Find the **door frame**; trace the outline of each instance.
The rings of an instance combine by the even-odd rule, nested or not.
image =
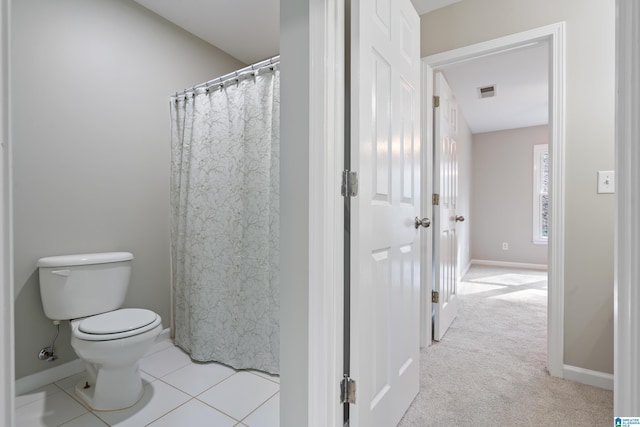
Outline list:
[[[640,138],[640,129],[637,124],[637,118],[640,113],[640,79],[637,71],[640,66],[640,41],[637,36],[640,29],[640,4],[634,0],[616,0],[616,159],[617,187],[615,196],[616,200],[616,223],[614,302],[614,417],[631,417],[640,414],[640,316],[636,308],[640,305],[640,271],[637,267],[637,261],[640,251],[638,244],[640,240],[640,211],[637,204],[640,185],[640,176],[635,161],[640,155],[640,146],[636,143]]]
[[[14,404],[15,389],[14,368],[14,318],[13,263],[12,202],[10,108],[9,60],[10,56],[10,5],[8,0],[3,0],[0,4],[0,139],[1,146],[0,169],[0,191],[1,197],[0,220],[0,278],[0,343],[3,349],[3,354],[0,358],[0,419],[0,424],[12,427],[15,413]]]
[[[433,165],[433,110],[432,101],[434,92],[433,75],[435,71],[443,70],[450,66],[501,52],[520,48],[535,43],[547,41],[549,46],[549,125],[551,198],[550,203],[550,227],[548,273],[548,295],[547,368],[552,376],[563,378],[564,324],[564,239],[565,207],[564,203],[565,181],[565,22],[561,22],[429,56],[422,58],[423,98],[422,111],[423,133],[423,165]],[[421,342],[425,347],[431,343],[432,307],[430,298],[432,265],[431,250],[423,252],[423,265],[427,265],[421,284],[422,294],[421,298],[422,312]],[[427,173],[423,173],[423,204],[431,199],[433,188],[432,177]],[[428,202],[422,209],[428,215],[432,215],[432,208]],[[432,243],[426,242],[429,248]]]
[[[281,127],[281,219],[280,372],[280,421],[282,425],[330,426],[342,424],[342,405],[339,398],[339,384],[342,377],[343,347],[343,200],[339,191],[344,160],[344,0],[282,0],[280,5],[281,105],[281,120],[288,125]]]
[[[344,299],[343,295],[344,275],[344,202],[340,192],[342,172],[344,163],[344,108],[345,75],[344,71],[345,41],[345,3],[341,0],[309,0],[309,32],[310,36],[309,63],[309,229],[309,282],[308,375],[309,385],[307,426],[342,425],[343,406],[340,402],[339,385],[343,372]]]

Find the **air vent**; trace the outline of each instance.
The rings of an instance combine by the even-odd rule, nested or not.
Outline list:
[[[478,88],[478,92],[479,98],[490,98],[496,96],[496,85],[489,85],[491,86],[480,87]]]

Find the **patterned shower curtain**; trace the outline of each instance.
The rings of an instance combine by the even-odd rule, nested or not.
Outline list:
[[[171,250],[175,343],[190,354],[194,360],[220,362],[238,369],[250,368],[279,374],[279,69],[275,66],[221,88],[197,89],[194,95],[175,99],[171,102],[172,131],[171,190],[172,219]]]

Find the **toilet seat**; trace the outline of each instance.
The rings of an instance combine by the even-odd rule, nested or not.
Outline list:
[[[134,309],[128,308],[113,311],[85,318],[80,320],[76,328],[73,329],[73,335],[79,339],[89,341],[107,341],[125,338],[141,334],[157,327],[161,322],[161,318],[155,312],[145,309]]]

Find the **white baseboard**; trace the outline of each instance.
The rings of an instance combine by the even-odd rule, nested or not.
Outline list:
[[[614,384],[614,378],[613,374],[599,372],[569,365],[563,365],[563,378],[569,380],[609,390],[613,390]]]
[[[520,269],[545,270],[548,270],[548,265],[544,264],[521,263],[500,261],[482,260],[472,259],[470,263],[472,265],[480,265],[509,268]]]
[[[51,383],[82,372],[85,368],[84,362],[80,359],[76,359],[74,360],[52,368],[48,369],[17,379],[15,383],[15,388],[16,396],[27,393]]]
[[[459,276],[460,280],[465,276],[471,267],[472,263],[471,260],[467,265],[461,272]]]
[[[80,359],[77,359],[58,366],[29,375],[16,380],[15,384],[16,396],[27,393],[44,386],[84,371],[85,367],[84,362]],[[170,329],[166,328],[156,337],[156,342],[171,340],[170,333]]]

